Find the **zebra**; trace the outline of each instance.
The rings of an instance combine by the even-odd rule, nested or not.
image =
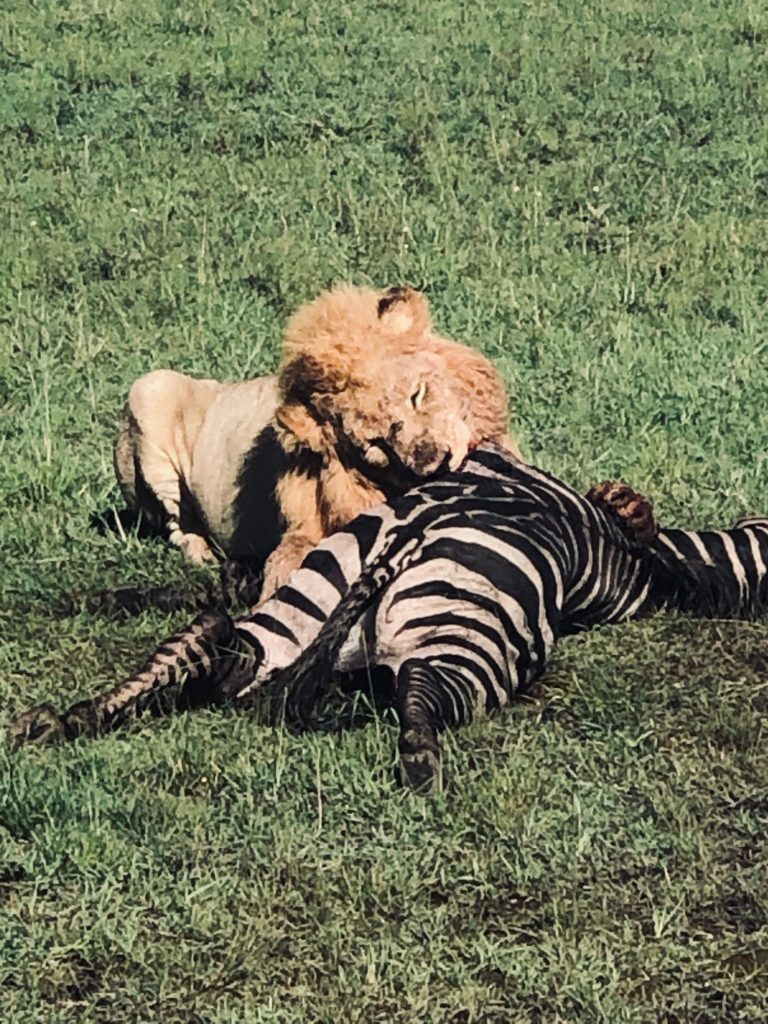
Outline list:
[[[558,637],[672,608],[707,615],[754,617],[768,599],[768,518],[741,519],[732,529],[711,531],[657,530],[648,503],[629,489],[602,484],[584,497],[545,471],[526,465],[498,445],[485,444],[472,451],[459,471],[441,475],[356,517],[347,527],[321,542],[272,598],[237,621],[220,612],[203,612],[188,628],[164,641],[138,673],[97,698],[79,702],[59,716],[48,704],[24,713],[10,726],[16,743],[53,741],[103,733],[153,704],[163,710],[175,705],[179,690],[193,701],[228,701],[246,708],[269,696],[286,721],[308,725],[318,700],[340,673],[378,682],[378,690],[396,709],[400,721],[399,746],[402,780],[415,791],[430,792],[442,786],[439,732],[501,709],[539,678]]]

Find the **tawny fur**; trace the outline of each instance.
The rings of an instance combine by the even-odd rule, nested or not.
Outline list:
[[[210,541],[228,553],[234,525],[234,508],[243,460],[267,427],[273,428],[286,460],[285,472],[263,484],[274,491],[285,526],[282,539],[269,558],[265,570],[264,597],[272,593],[318,541],[388,495],[444,467],[458,467],[470,448],[484,440],[501,441],[517,454],[517,448],[507,433],[507,406],[504,386],[492,365],[481,354],[434,332],[425,297],[416,291],[399,287],[384,292],[341,284],[300,309],[288,322],[283,339],[283,358],[276,382],[268,377],[238,385],[196,380],[159,370],[134,384],[115,453],[118,476],[129,503],[138,504],[129,468],[139,465],[146,483],[165,509],[173,540],[195,557],[208,557]],[[208,537],[184,531],[179,527],[179,492],[187,487],[206,520]],[[210,447],[223,409],[229,420],[227,449],[211,460],[201,446]],[[231,427],[238,416],[242,426],[240,436]]]

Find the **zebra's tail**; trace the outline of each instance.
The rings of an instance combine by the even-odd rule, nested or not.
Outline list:
[[[270,698],[274,718],[282,717],[287,724],[307,728],[312,712],[320,698],[330,687],[334,667],[343,644],[355,624],[393,577],[396,570],[390,562],[370,565],[354,583],[325,622],[316,637],[293,663],[272,673],[258,691],[260,700],[263,696]]]

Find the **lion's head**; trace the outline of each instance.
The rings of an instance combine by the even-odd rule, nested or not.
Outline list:
[[[491,364],[477,352],[433,333],[425,296],[407,288],[392,288],[385,292],[340,285],[299,310],[289,323],[284,336],[284,358],[280,374],[281,404],[276,417],[288,444],[300,444],[322,454],[327,461],[338,460],[349,472],[364,478],[387,494],[410,487],[416,482],[443,469],[458,467],[474,443],[505,439],[507,414],[504,386]]]

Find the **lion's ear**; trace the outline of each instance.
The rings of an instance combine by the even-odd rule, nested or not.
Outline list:
[[[427,300],[420,292],[400,285],[386,290],[378,301],[377,310],[379,321],[385,332],[393,336],[411,335],[420,336],[431,330],[431,322]]]
[[[316,452],[323,452],[326,447],[321,424],[313,417],[304,405],[291,402],[280,404],[276,411],[275,416],[285,448],[294,449],[298,446],[306,447]]]

